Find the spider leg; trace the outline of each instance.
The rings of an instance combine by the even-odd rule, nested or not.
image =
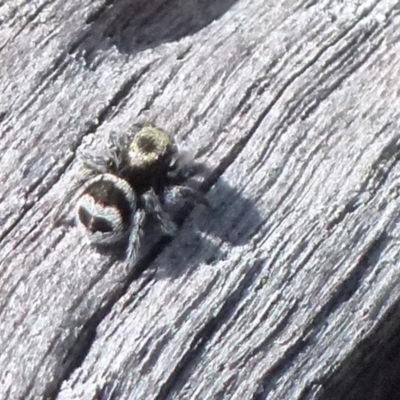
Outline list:
[[[175,185],[167,188],[164,192],[164,201],[168,204],[172,204],[178,201],[183,201],[192,205],[199,203],[211,208],[211,205],[205,197],[203,193],[198,190],[188,186]]]
[[[97,173],[99,174],[103,174],[107,172],[108,172],[108,167],[109,157],[108,153],[101,156],[94,156],[90,154],[82,153],[80,156],[82,163],[86,170],[86,174],[88,175],[92,175]]]
[[[143,234],[142,235],[143,230],[143,226],[145,221],[145,211],[140,209],[135,212],[134,216],[131,230],[129,234],[127,247],[126,252],[126,259],[128,263],[128,267],[132,267],[134,263],[137,258],[139,251],[140,244]]]
[[[127,144],[128,142],[128,135],[125,133],[122,134],[112,131],[109,137],[109,147],[114,154],[118,156],[122,151]]]
[[[182,183],[187,181],[196,176],[205,174],[208,171],[206,165],[202,162],[195,161],[192,153],[185,149],[181,149],[177,144],[175,153],[170,165],[170,168],[167,175],[169,179],[170,185],[182,185]]]
[[[151,189],[142,195],[142,207],[148,214],[152,215],[156,218],[160,225],[161,229],[166,235],[171,236],[175,234],[177,228],[175,224],[172,220],[170,216],[163,208],[158,197],[155,193],[153,189]]]
[[[121,154],[123,149],[126,145],[127,139],[126,135],[122,135],[112,132],[109,137],[108,144],[109,144],[107,148],[102,149],[102,154],[95,156],[89,153],[82,152],[80,155],[81,160],[84,166],[88,173],[95,174],[103,174],[111,172],[120,168],[121,158]]]
[[[120,153],[129,143],[142,126],[137,124],[133,124],[130,128],[128,132],[122,132],[124,133],[112,131],[110,135],[109,138],[109,147],[116,150]]]

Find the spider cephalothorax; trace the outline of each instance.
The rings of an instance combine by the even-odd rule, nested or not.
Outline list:
[[[179,148],[173,138],[161,130],[152,126],[146,126],[141,128],[135,128],[127,134],[112,135],[109,147],[103,156],[85,156],[83,162],[86,169],[85,175],[87,177],[78,195],[75,210],[77,224],[86,234],[90,242],[96,245],[107,245],[126,242],[129,262],[134,260],[147,223],[156,223],[164,234],[171,235],[175,232],[176,226],[167,210],[172,203],[184,201],[193,204],[197,202],[207,203],[202,194],[187,183],[197,173],[196,163],[188,159],[187,154]]]

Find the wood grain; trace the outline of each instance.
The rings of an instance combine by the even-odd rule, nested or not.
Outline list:
[[[400,342],[399,150],[400,2],[391,0],[343,1],[197,0],[14,1],[0,3],[0,266],[0,399],[16,399],[385,399],[397,392]],[[89,247],[74,227],[53,225],[59,202],[71,195],[70,189],[79,176],[79,152],[100,152],[111,131],[122,131],[139,122],[150,122],[170,132],[210,168],[201,184],[214,210],[199,206],[188,213],[175,239],[148,244],[136,266],[127,272],[123,261]]]

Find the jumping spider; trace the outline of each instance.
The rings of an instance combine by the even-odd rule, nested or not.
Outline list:
[[[201,166],[188,157],[187,153],[181,150],[172,137],[161,130],[152,126],[147,126],[135,129],[130,133],[110,136],[110,145],[105,154],[101,156],[86,155],[83,159],[85,170],[85,178],[78,194],[75,209],[75,217],[78,227],[85,233],[92,244],[103,246],[126,244],[126,259],[131,264],[136,258],[145,226],[149,222],[155,222],[164,234],[173,236],[177,227],[168,210],[174,203],[183,201],[191,204],[200,203],[209,205],[203,195],[196,189],[190,186],[191,179],[201,171]]]

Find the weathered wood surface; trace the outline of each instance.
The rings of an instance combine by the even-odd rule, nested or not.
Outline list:
[[[394,390],[399,368],[400,316],[399,151],[400,1],[313,1],[229,0],[201,1],[127,0],[115,1],[13,0],[0,3],[0,112],[1,118],[0,155],[0,288],[0,399],[385,399]],[[75,228],[52,226],[53,206],[63,197],[79,173],[75,156],[83,147],[98,151],[111,130],[124,130],[133,122],[151,121],[175,135],[211,168],[203,185],[214,211],[196,207],[187,217],[176,238],[153,249],[128,275],[122,262],[88,248]]]

